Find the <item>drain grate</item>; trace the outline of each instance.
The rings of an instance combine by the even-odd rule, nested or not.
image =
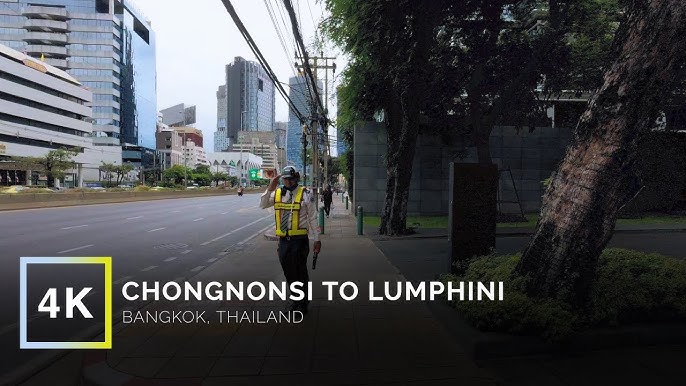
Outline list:
[[[166,243],[168,244],[163,244],[154,246],[154,249],[160,249],[171,250],[180,249],[188,247],[188,245],[183,243]]]

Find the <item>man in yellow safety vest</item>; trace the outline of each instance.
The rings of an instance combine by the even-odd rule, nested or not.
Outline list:
[[[316,226],[316,205],[310,192],[304,187],[298,185],[300,176],[293,166],[286,166],[281,174],[276,176],[272,180],[266,191],[261,195],[260,208],[265,209],[274,206],[275,213],[276,234],[279,238],[278,245],[278,255],[284,274],[289,285],[293,282],[301,282],[305,284],[309,281],[307,262],[309,251],[309,240],[308,233],[312,235],[314,253],[318,254],[321,248],[321,244]],[[293,304],[293,309],[307,313],[307,299]],[[277,189],[281,177],[284,183],[282,187]]]

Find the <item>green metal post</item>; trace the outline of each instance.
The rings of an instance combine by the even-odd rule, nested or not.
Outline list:
[[[318,213],[318,223],[320,230],[320,234],[325,234],[324,212],[324,208],[322,207],[320,207]]]
[[[357,234],[359,235],[363,235],[363,207],[358,205],[357,210]]]

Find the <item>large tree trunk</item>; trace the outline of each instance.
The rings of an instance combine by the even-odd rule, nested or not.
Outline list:
[[[633,1],[628,16],[615,41],[617,59],[604,75],[604,84],[590,102],[577,127],[576,137],[545,195],[540,219],[533,236],[517,268],[517,273],[531,277],[529,292],[533,295],[557,297],[577,303],[585,301],[594,276],[598,258],[612,235],[619,209],[636,193],[634,166],[637,144],[654,125],[661,103],[678,81],[676,76],[686,57],[686,4],[681,0],[653,0],[645,2]]]
[[[398,176],[398,161],[400,157],[400,134],[402,131],[402,109],[396,98],[390,98],[389,105],[387,112],[386,126],[387,136],[387,145],[386,168],[387,172],[385,197],[384,206],[381,212],[381,219],[379,229],[379,234],[385,235],[389,233],[388,229],[390,225],[393,205],[395,197],[396,187],[396,183]]]

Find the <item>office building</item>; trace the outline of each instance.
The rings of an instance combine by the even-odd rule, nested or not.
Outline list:
[[[176,165],[183,165],[183,147],[182,138],[176,130],[160,122],[156,135],[156,147],[160,155],[161,163],[161,169],[164,170]]]
[[[233,63],[226,66],[226,136],[230,145],[236,144],[238,131],[265,131],[270,132],[274,130],[275,114],[275,88],[263,67],[256,62],[247,61],[241,57],[235,57]],[[223,111],[218,111],[218,129],[222,126],[219,121],[224,118]],[[218,92],[218,103],[223,94]],[[220,143],[225,143],[218,140],[214,140]]]
[[[64,70],[92,91],[93,141],[95,145],[141,147],[154,148],[157,114],[156,85],[155,35],[150,24],[129,0],[41,0],[37,2],[24,0],[0,1],[0,43],[36,58],[42,58],[45,63]]]
[[[207,156],[203,147],[196,144],[192,139],[186,139],[184,145],[182,146],[183,158],[183,162],[185,166],[190,168],[194,168],[201,165],[210,165],[208,161]]]
[[[192,126],[196,123],[196,106],[186,106],[185,104],[181,103],[162,110],[160,112],[162,116],[162,123],[163,123],[171,127]]]
[[[286,148],[286,142],[288,127],[288,122],[275,122],[275,132],[276,144],[278,148]]]
[[[75,149],[78,153],[73,159],[77,166],[72,170],[68,171],[62,185],[71,186],[81,186],[84,179],[97,179],[100,161],[113,162],[121,159],[121,149],[108,147],[100,148],[93,145],[91,134],[93,127],[91,122],[92,110],[90,106],[93,96],[91,92],[80,85],[78,81],[64,71],[0,44],[0,185],[18,185],[45,184],[48,180],[42,171],[13,161],[12,157],[40,157],[55,149]]]
[[[227,131],[227,119],[226,115],[227,107],[227,102],[226,85],[220,85],[216,94],[217,98],[217,123],[216,130],[214,134],[214,151],[216,152],[229,151],[230,147],[230,143]]]
[[[262,166],[265,170],[280,169],[285,166],[279,162],[278,157],[279,152],[276,143],[275,132],[240,131],[239,134],[239,141],[232,146],[232,151],[237,152],[252,153],[262,158],[263,161]]]
[[[286,152],[287,164],[295,166],[299,170],[303,170],[303,165],[302,158],[303,152],[301,138],[302,140],[302,125],[298,117],[293,111],[289,109],[289,116],[287,136]],[[310,93],[305,76],[289,77],[289,96],[297,110],[307,117],[311,116],[311,110],[308,102]],[[317,86],[321,96],[322,83],[319,80]],[[311,136],[308,140],[308,147],[311,147]]]
[[[192,127],[174,127],[174,129],[183,139],[183,145],[185,145],[187,141],[193,141],[196,146],[203,147],[203,142],[204,142],[202,130]]]

